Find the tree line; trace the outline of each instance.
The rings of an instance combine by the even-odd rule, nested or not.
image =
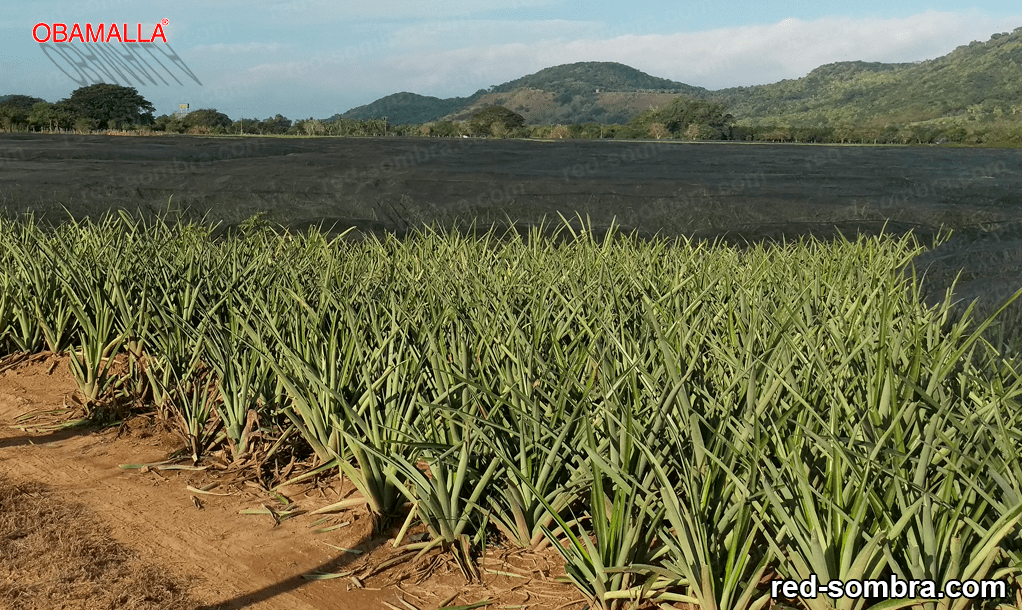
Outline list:
[[[732,115],[724,101],[679,97],[663,107],[646,109],[624,124],[589,123],[558,125],[526,125],[523,116],[500,105],[482,108],[463,121],[442,120],[418,124],[391,125],[386,118],[347,119],[336,116],[325,120],[312,118],[292,120],[280,114],[264,119],[233,119],[215,109],[200,109],[184,114],[154,116],[154,106],[131,87],[101,84],[77,88],[68,98],[54,103],[24,95],[11,95],[0,98],[0,128],[6,131],[73,131],[85,134],[100,130],[207,135],[237,134],[370,137],[388,136],[577,139],[651,139],[660,140],[891,144],[963,144],[1022,145],[1022,112],[989,113],[979,104],[956,116],[932,118],[924,121],[837,120],[822,116],[815,122],[760,118],[741,120]]]
[[[107,84],[97,84],[77,89],[67,98],[52,104],[39,98],[22,95],[10,95],[0,99],[0,126],[6,131],[42,131],[71,130],[81,132],[89,132],[99,129],[128,130],[144,128],[154,122],[154,106],[133,88]]]

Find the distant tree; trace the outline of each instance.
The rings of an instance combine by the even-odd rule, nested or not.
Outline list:
[[[506,127],[503,122],[499,121],[494,121],[491,125],[490,129],[490,133],[493,137],[500,138],[505,138],[511,135],[510,131]]]
[[[28,115],[20,109],[10,106],[0,105],[0,126],[5,131],[10,132],[14,130],[16,124],[23,122],[23,119]]]
[[[566,139],[571,138],[571,133],[569,128],[565,126],[561,125],[556,125],[552,129],[547,136],[552,139]]]
[[[772,125],[770,126],[761,126],[762,131],[758,135],[757,139],[769,141],[776,141],[787,142],[792,140],[791,129],[788,125]]]
[[[17,94],[13,95],[8,95],[0,98],[0,106],[8,106],[22,109],[29,112],[35,104],[40,102],[44,102],[45,100],[35,97]]]
[[[52,105],[52,109],[56,115],[56,123],[59,128],[68,130],[73,129],[78,118],[79,118],[74,109],[67,100],[63,100],[57,102]]]
[[[45,103],[43,99],[22,95],[9,95],[0,98],[0,127],[6,131],[22,130],[31,128],[30,114],[34,105],[41,102]]]
[[[231,124],[229,131],[232,133],[236,133],[240,134],[245,133],[251,134],[258,131],[258,122],[254,119],[239,119]]]
[[[108,125],[111,120],[117,124],[142,125],[150,125],[154,122],[153,113],[155,109],[153,105],[138,93],[135,88],[100,83],[76,89],[65,102],[77,118],[89,119],[93,125]]]
[[[654,122],[649,127],[648,131],[649,135],[657,140],[662,139],[671,135],[671,133],[662,122]]]
[[[54,105],[41,101],[34,104],[28,116],[28,121],[30,126],[46,127],[49,131],[53,131],[58,125],[58,113]]]
[[[880,134],[879,139],[880,143],[895,143],[899,141],[900,127],[897,125],[886,124]]]
[[[403,137],[408,136],[417,136],[422,135],[420,131],[422,125],[410,124],[406,124],[402,125],[391,125],[389,128],[389,134],[395,136]]]
[[[308,120],[302,122],[302,130],[307,135],[324,135],[326,132],[326,128],[322,122],[318,120],[309,118]]]
[[[153,129],[156,131],[163,131],[169,133],[182,133],[186,130],[181,116],[175,115],[161,115],[155,119]]]
[[[389,134],[390,124],[386,118],[377,119],[376,117],[364,121],[363,135],[370,136],[384,136]]]
[[[1022,143],[1022,124],[1016,123],[1005,129],[1005,141],[1017,145]]]
[[[834,133],[835,128],[815,125],[803,126],[793,126],[790,133],[796,142],[808,142],[812,143],[833,141]],[[863,136],[867,131],[871,134],[879,128],[874,128],[871,130],[863,130]],[[869,136],[873,138],[878,136]]]
[[[284,134],[291,127],[292,121],[281,115],[278,114],[273,117],[260,121],[257,127],[258,131],[263,134]]]
[[[857,125],[849,123],[840,123],[832,129],[832,140],[843,143],[851,142],[860,139],[863,134],[861,128]]]
[[[494,128],[504,135],[516,133],[525,125],[525,119],[519,114],[502,106],[490,106],[475,113],[468,119],[468,127],[471,135],[495,135]]]
[[[289,132],[302,133],[308,135],[323,135],[357,137],[367,137],[391,135],[395,135],[387,120],[374,118],[361,120],[338,118],[322,121],[311,119],[296,122]]]
[[[963,126],[955,126],[953,127],[949,127],[944,133],[944,139],[950,142],[962,143],[968,138],[968,131]]]
[[[679,97],[663,108],[652,108],[638,115],[629,122],[629,127],[645,136],[652,136],[659,139],[669,134],[676,137],[690,137],[690,139],[726,139],[730,137],[734,119],[723,104],[695,98]],[[703,125],[710,129],[702,129]],[[655,136],[654,131],[661,134]],[[662,127],[653,127],[658,124]]]
[[[220,112],[215,109],[200,109],[191,112],[184,116],[182,120],[182,124],[186,130],[203,133],[208,133],[213,131],[217,128],[224,130],[232,125],[231,119],[225,114]]]
[[[911,126],[911,137],[914,142],[919,143],[933,143],[940,138],[940,129],[933,125],[921,124]]]
[[[438,121],[430,126],[430,135],[434,135],[440,137],[454,137],[458,135],[458,128],[452,121]]]
[[[566,105],[571,103],[574,99],[576,95],[576,91],[569,89],[562,92],[555,97],[554,100],[558,105]]]
[[[96,121],[85,117],[77,117],[74,121],[74,130],[79,133],[89,133],[96,128]]]
[[[606,125],[595,123],[585,123],[580,125],[574,126],[577,130],[577,135],[573,132],[574,137],[592,139],[598,139],[608,137],[608,131],[613,131]]]
[[[326,135],[335,136],[347,136],[356,135],[357,129],[357,125],[360,121],[335,117],[327,120],[323,121],[324,129]],[[301,121],[295,121],[295,125],[301,123]]]

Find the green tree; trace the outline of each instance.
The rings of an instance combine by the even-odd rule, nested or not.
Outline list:
[[[671,135],[671,133],[663,123],[659,122],[654,122],[649,126],[648,133],[650,136],[657,140],[662,139]],[[694,136],[690,139],[697,139]],[[694,123],[692,127],[697,127]]]
[[[150,125],[154,123],[153,113],[155,109],[153,105],[138,93],[135,88],[100,83],[76,89],[67,100],[63,100],[77,118],[89,119],[93,125],[109,125],[111,121],[118,125]]]
[[[502,106],[490,106],[479,111],[472,115],[468,121],[468,125],[471,135],[482,136],[496,136],[501,137],[509,135],[517,135],[525,123],[524,117]]]
[[[641,137],[648,137],[652,135],[658,139],[665,137],[685,137],[689,139],[730,139],[734,118],[727,110],[723,103],[679,96],[664,108],[652,108],[639,114],[629,122],[630,131]]]
[[[291,120],[279,114],[274,117],[260,121],[257,127],[259,133],[266,134],[282,134],[286,133],[292,124]]]
[[[431,125],[430,134],[440,137],[456,137],[458,134],[458,128],[452,121],[440,121]]]
[[[202,133],[207,133],[213,131],[217,128],[226,129],[232,125],[231,119],[225,114],[220,112],[215,109],[201,109],[190,112],[182,118],[182,123],[185,129]]]
[[[96,129],[96,121],[88,118],[80,116],[74,119],[74,130],[79,133],[89,133],[95,129]]]
[[[79,118],[74,109],[67,100],[63,100],[51,105],[56,117],[56,123],[58,128],[67,130],[73,129],[76,121]]]
[[[168,133],[182,133],[186,130],[181,116],[175,115],[165,115],[160,116],[155,119],[153,127],[154,131],[164,131]]]
[[[573,134],[574,137],[592,139],[598,139],[608,137],[612,137],[613,127],[615,127],[591,122],[582,124],[577,126],[577,135]]]
[[[305,135],[321,136],[326,134],[326,128],[320,120],[310,118],[302,122],[301,125],[302,130]]]
[[[362,135],[373,136],[383,136],[388,134],[390,126],[386,118],[378,119],[375,118],[362,121],[364,134]]]
[[[8,106],[25,110],[26,111],[30,111],[35,104],[41,102],[46,101],[40,98],[16,94],[14,95],[7,95],[0,98],[0,106]]]
[[[6,131],[13,131],[17,129],[26,129],[31,127],[30,115],[34,105],[41,102],[45,103],[43,99],[22,95],[8,95],[0,98],[0,126]]]
[[[28,122],[30,126],[46,127],[49,131],[53,131],[58,125],[58,113],[54,105],[41,101],[34,104],[28,116]]]
[[[19,109],[10,106],[0,105],[0,127],[5,131],[10,132],[14,130],[16,124],[20,122],[23,112]]]

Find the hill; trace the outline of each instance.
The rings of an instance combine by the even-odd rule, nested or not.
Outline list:
[[[761,86],[732,88],[713,92],[714,96],[726,102],[740,124],[800,127],[827,127],[837,130],[867,127],[876,132],[907,124],[945,128],[963,122],[994,122],[1004,119],[1022,119],[1022,27],[1011,33],[994,34],[987,42],[975,41],[941,57],[921,62],[895,64],[844,62],[821,66],[804,77]]]
[[[524,88],[537,89],[556,93],[568,101],[567,94],[584,95],[595,90],[604,91],[629,92],[663,90],[692,95],[704,93],[708,90],[682,83],[652,76],[629,66],[614,62],[579,62],[547,68],[533,74],[496,86],[492,92],[497,93],[505,93]]]
[[[901,80],[901,72],[916,65],[911,63],[890,63],[850,61],[822,65],[804,77],[797,79],[786,79],[773,84],[717,90],[714,94],[726,102],[743,117],[778,116],[806,112],[816,108],[832,106],[854,102],[862,93],[853,91],[868,83],[884,86],[889,86]]]
[[[551,67],[488,89],[479,90],[471,96],[444,99],[407,93],[393,94],[331,118],[362,119],[387,117],[392,124],[422,123],[446,118],[460,120],[486,105],[504,105],[524,116],[529,123],[578,123],[593,121],[624,123],[641,110],[648,108],[650,104],[662,104],[680,94],[699,96],[708,93],[705,89],[653,76],[623,64],[610,62],[581,62]]]
[[[342,119],[363,120],[386,117],[391,124],[410,124],[430,122],[457,111],[469,104],[480,96],[482,92],[467,98],[458,97],[445,99],[406,92],[402,92],[386,96],[369,104],[354,108],[344,113],[332,116],[329,120]]]
[[[1022,27],[1011,32],[995,34],[986,42],[975,41],[941,57],[915,63],[841,62],[820,66],[803,77],[760,86],[730,88],[713,91],[650,75],[629,66],[611,62],[582,62],[552,67],[476,93],[469,97],[444,99],[405,93],[389,96],[339,115],[345,118],[387,117],[392,124],[421,123],[442,119],[463,120],[482,107],[501,104],[523,115],[529,124],[625,123],[649,107],[662,107],[680,95],[724,101],[741,126],[754,130],[777,129],[782,137],[786,130],[818,130],[839,137],[843,131],[866,129],[875,135],[909,126],[944,130],[963,121],[996,122],[1022,120]]]

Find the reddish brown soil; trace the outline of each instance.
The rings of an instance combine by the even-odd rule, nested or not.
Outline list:
[[[126,610],[192,610],[198,606],[164,570],[144,561],[110,537],[108,529],[84,507],[76,502],[56,500],[47,487],[36,483],[13,483],[5,478],[0,478],[0,608],[5,610],[100,609],[116,608]]]
[[[351,608],[408,608],[402,600],[421,610],[488,599],[532,609],[581,608],[585,604],[563,605],[580,597],[573,587],[552,580],[564,571],[552,555],[506,553],[494,548],[488,553],[486,569],[519,574],[515,578],[484,572],[484,584],[468,585],[453,561],[438,553],[380,570],[381,563],[400,554],[386,536],[374,536],[365,511],[342,512],[313,527],[319,516],[304,514],[276,525],[270,514],[242,515],[239,510],[280,506],[269,495],[249,485],[232,483],[226,474],[213,470],[195,471],[120,468],[122,464],[159,463],[180,446],[178,440],[150,418],[138,417],[121,426],[53,429],[53,425],[69,419],[76,389],[63,356],[39,355],[12,365],[11,358],[0,362],[0,498],[24,497],[43,504],[25,505],[22,511],[73,516],[56,529],[45,520],[21,518],[19,558],[27,573],[46,574],[42,565],[32,573],[32,562],[47,562],[30,533],[47,526],[69,542],[61,548],[91,549],[77,560],[84,565],[63,589],[22,588],[18,602],[3,599],[5,580],[21,574],[3,574],[4,563],[0,561],[0,609],[57,607],[79,610],[118,607],[157,609],[337,610]],[[328,481],[322,485],[281,489],[301,510],[310,511],[336,501],[347,491]],[[73,591],[94,590],[100,584],[105,591],[135,591],[143,581],[156,602],[124,597],[116,604],[98,596],[71,599]],[[305,578],[315,573],[348,573],[355,575],[321,581]],[[0,509],[0,531],[12,518],[10,502]],[[223,496],[194,493],[185,487],[201,488],[217,482],[210,492],[231,494]],[[344,523],[350,525],[319,534],[314,530]],[[69,599],[53,600],[54,591],[68,591]],[[358,555],[334,547],[363,551]]]

